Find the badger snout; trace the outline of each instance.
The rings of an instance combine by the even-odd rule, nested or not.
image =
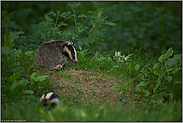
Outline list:
[[[77,63],[79,61],[75,59],[70,60],[75,63]]]

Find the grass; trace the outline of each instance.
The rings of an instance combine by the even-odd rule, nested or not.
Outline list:
[[[140,57],[135,55],[126,61],[124,62],[120,62],[112,58],[105,56],[99,55],[95,55],[91,59],[85,58],[79,51],[78,56],[78,64],[70,63],[68,64],[66,69],[60,71],[50,70],[52,71],[46,70],[40,72],[40,76],[43,75],[49,75],[48,80],[51,86],[46,87],[43,82],[40,83],[36,86],[42,86],[41,90],[36,90],[43,92],[44,89],[53,91],[57,93],[65,105],[56,107],[52,110],[48,110],[38,106],[38,101],[41,95],[41,92],[35,92],[34,95],[25,95],[20,98],[12,103],[8,102],[8,97],[4,97],[2,107],[1,109],[2,115],[1,114],[2,120],[0,121],[20,120],[29,122],[33,121],[53,121],[99,121],[145,121],[182,121],[182,105],[181,101],[171,101],[165,103],[161,101],[151,104],[147,104],[145,100],[146,98],[137,94],[140,94],[136,91],[136,87],[139,83],[140,78],[139,73],[135,69],[136,63],[143,67],[147,64],[152,64],[156,62],[153,58],[157,57]],[[102,60],[101,57],[105,57]]]
[[[132,106],[130,107],[125,107],[119,104],[116,105],[112,107],[107,106],[103,105],[94,106],[84,106],[80,105],[66,106],[55,107],[54,109],[50,110],[45,109],[41,108],[37,105],[38,104],[34,102],[30,103],[32,104],[22,101],[20,103],[16,105],[16,104],[3,107],[2,108],[2,120],[0,121],[7,121],[14,120],[12,121],[20,120],[28,122],[37,121],[45,122],[48,121],[54,122],[69,121],[111,121],[109,122],[116,121],[121,121],[119,122],[127,121],[158,121],[181,121],[182,117],[183,116],[178,113],[181,112],[180,102],[176,104],[174,103],[167,105],[160,105],[160,109],[159,111],[153,110],[149,112],[145,112],[144,108]]]

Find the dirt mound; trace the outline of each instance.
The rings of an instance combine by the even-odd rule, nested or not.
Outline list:
[[[57,90],[60,97],[67,97],[68,102],[66,100],[65,103],[70,103],[69,102],[69,100],[72,100],[72,102],[80,104],[86,104],[86,105],[90,103],[93,104],[101,104],[108,103],[111,105],[115,104],[115,103],[118,99],[118,97],[120,93],[119,86],[120,88],[119,81],[123,81],[113,76],[109,76],[105,74],[98,72],[89,71],[81,70],[69,69],[65,69],[67,70],[56,72],[58,71],[53,71],[49,72],[50,77],[55,90]]]

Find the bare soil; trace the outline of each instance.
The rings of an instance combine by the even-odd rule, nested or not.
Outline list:
[[[71,99],[74,103],[87,105],[90,104],[102,104],[107,103],[110,105],[114,105],[119,99],[118,97],[120,93],[120,89],[119,91],[120,86],[119,82],[125,82],[128,80],[122,80],[116,77],[98,72],[71,69],[66,69],[62,71],[45,71],[46,73],[44,74],[49,74],[49,77],[52,81],[52,86],[53,84],[55,90],[57,90],[58,94],[61,98],[63,97],[67,97],[67,101],[64,102],[68,104]]]

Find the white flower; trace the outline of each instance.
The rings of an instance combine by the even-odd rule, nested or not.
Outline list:
[[[125,55],[121,56],[121,52],[119,52],[115,51],[115,57],[118,58],[119,61],[122,62],[127,61],[125,60],[129,59],[132,54],[129,54],[129,55],[125,57]]]
[[[121,52],[119,52],[115,51],[115,56],[122,57],[121,54]]]
[[[104,57],[99,57],[98,60],[100,60],[104,59]]]

